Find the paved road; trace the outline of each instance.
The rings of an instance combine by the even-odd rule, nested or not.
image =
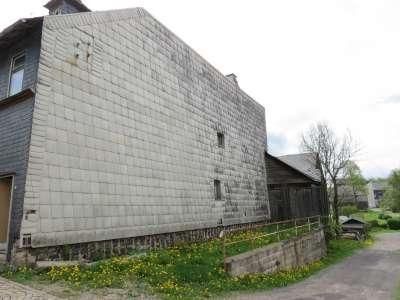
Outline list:
[[[37,300],[46,300],[50,299],[55,300],[55,297],[36,290],[32,289],[28,287],[5,279],[0,277],[0,300],[26,300],[30,299]]]
[[[277,289],[267,292],[248,295],[240,295],[233,298],[240,299],[297,300],[339,300],[343,299],[350,300],[388,300],[393,299],[393,294],[396,287],[400,282],[400,233],[386,233],[378,236],[375,244],[370,248],[361,251],[342,262],[317,274],[302,282],[285,288]]]

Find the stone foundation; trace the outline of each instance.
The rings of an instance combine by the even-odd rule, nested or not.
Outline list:
[[[324,233],[323,229],[319,229],[308,234],[288,240],[276,243],[251,251],[235,256],[227,258],[225,262],[228,273],[233,276],[239,276],[254,273],[272,273],[281,270],[289,269],[317,261],[326,255],[326,246]]]
[[[166,248],[172,246],[187,243],[200,242],[219,237],[220,232],[223,230],[227,231],[232,230],[245,230],[250,229],[265,223],[266,222],[258,222],[256,223],[248,223],[194,230],[145,236],[94,242],[49,247],[37,248],[20,248],[12,254],[12,263],[17,264],[31,264],[36,261],[51,260],[55,261],[62,260],[71,261],[69,260],[94,261],[115,256],[125,255],[134,250],[145,250]]]

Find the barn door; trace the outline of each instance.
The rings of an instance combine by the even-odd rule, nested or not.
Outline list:
[[[9,220],[10,215],[11,197],[12,178],[0,178],[0,250],[4,250],[6,246],[8,238]]]

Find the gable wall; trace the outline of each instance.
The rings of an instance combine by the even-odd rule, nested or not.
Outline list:
[[[264,157],[265,117],[264,108],[238,89],[236,85],[217,71],[185,44],[142,9],[100,14],[93,13],[46,18],[43,35],[38,90],[35,108],[32,141],[38,146],[31,150],[25,209],[38,208],[37,222],[26,223],[23,230],[32,233],[33,247],[109,239],[211,227],[227,224],[264,220],[269,214]],[[223,185],[223,201],[214,201],[214,179],[220,179]],[[217,147],[217,131],[225,133],[225,150]],[[96,24],[86,26],[87,20]]]
[[[0,49],[0,99],[5,99],[8,95],[8,89],[10,77],[10,70],[12,58],[14,56],[22,51],[26,52],[26,59],[23,84],[23,89],[32,88],[34,91],[36,83],[38,64],[40,52],[41,26],[38,27],[38,28],[31,31],[18,42],[12,45],[6,49]]]
[[[312,181],[305,176],[283,163],[275,159],[268,155],[266,155],[265,161],[266,165],[268,184],[278,184],[301,183],[312,183]]]

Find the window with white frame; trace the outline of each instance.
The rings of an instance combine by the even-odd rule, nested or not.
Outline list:
[[[16,94],[22,91],[25,66],[25,55],[26,54],[22,53],[13,57],[11,64],[10,78],[8,94],[11,96]]]

